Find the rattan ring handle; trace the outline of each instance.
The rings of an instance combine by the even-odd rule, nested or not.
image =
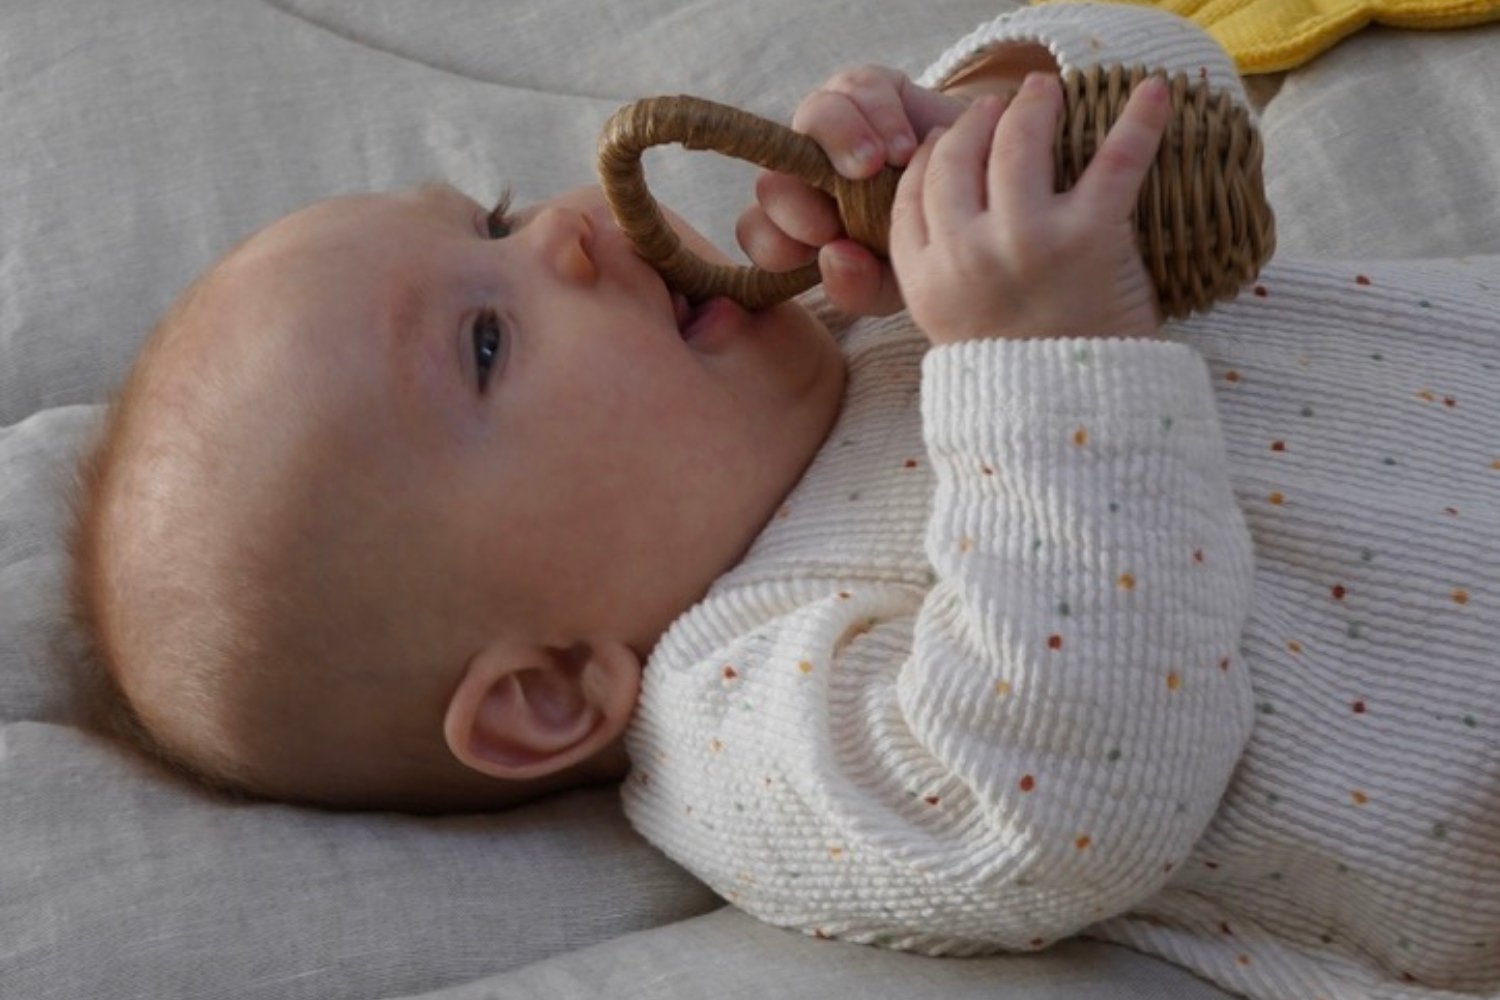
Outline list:
[[[723,294],[750,308],[762,308],[800,293],[820,281],[816,263],[785,272],[707,263],[682,245],[647,188],[640,160],[645,148],[675,142],[693,150],[707,149],[797,176],[834,197],[847,234],[884,256],[898,171],[887,167],[867,181],[850,181],[839,175],[814,140],[747,112],[696,97],[648,98],[620,109],[606,124],[599,141],[598,174],[617,223],[670,286],[695,301]],[[1166,317],[1177,318],[1238,294],[1275,250],[1274,217],[1263,193],[1261,140],[1242,105],[1180,74],[1169,81],[1173,109],[1158,156],[1143,185],[1135,210],[1139,245]],[[1143,67],[1110,66],[1062,76],[1065,105],[1055,147],[1056,190],[1065,190],[1076,182],[1135,86],[1148,75]]]
[[[710,264],[685,247],[666,221],[646,184],[640,156],[649,147],[676,142],[691,150],[712,150],[777,171],[792,174],[834,197],[849,236],[884,255],[887,246],[886,235],[899,172],[887,167],[869,181],[851,181],[840,176],[814,140],[752,113],[700,98],[681,95],[647,98],[620,109],[606,123],[599,143],[598,166],[601,184],[618,224],[634,243],[639,253],[661,273],[667,285],[695,302],[722,294],[753,310],[783,301],[817,284],[821,280],[815,262],[788,272],[772,272],[757,267]]]

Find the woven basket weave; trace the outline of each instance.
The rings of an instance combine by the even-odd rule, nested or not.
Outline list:
[[[778,124],[732,107],[689,96],[647,98],[620,109],[607,122],[599,141],[598,172],[616,221],[670,287],[697,301],[723,294],[750,308],[762,308],[791,297],[820,282],[816,263],[786,272],[709,264],[685,248],[665,220],[646,185],[640,157],[647,148],[668,143],[717,152],[794,175],[834,197],[848,235],[883,256],[899,170],[888,167],[870,179],[853,182],[839,175],[815,141]],[[1261,140],[1244,107],[1181,74],[1169,79],[1172,111],[1158,155],[1142,187],[1135,212],[1141,253],[1156,286],[1164,317],[1177,319],[1238,294],[1275,250],[1274,218],[1263,191]],[[1076,182],[1147,69],[1115,65],[1062,76],[1065,106],[1055,145],[1056,190],[1066,190]]]

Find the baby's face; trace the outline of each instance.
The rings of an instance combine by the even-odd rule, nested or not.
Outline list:
[[[287,217],[250,240],[216,275],[215,310],[227,348],[204,347],[196,362],[232,380],[238,367],[254,381],[245,419],[262,422],[256,447],[298,449],[298,469],[334,484],[334,519],[350,524],[379,508],[382,538],[406,552],[396,566],[436,565],[440,599],[464,625],[444,638],[459,645],[520,627],[537,641],[565,643],[607,635],[646,653],[669,624],[739,557],[794,485],[831,427],[843,386],[843,359],[827,329],[796,303],[749,314],[723,299],[689,315],[616,227],[598,189],[579,189],[516,213],[509,227],[490,227],[485,207],[443,185],[408,192],[332,199]],[[687,244],[709,259],[727,259],[673,216]],[[362,567],[356,550],[350,574],[392,572],[384,560]]]

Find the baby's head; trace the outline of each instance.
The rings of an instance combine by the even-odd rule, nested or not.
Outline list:
[[[105,712],[155,754],[217,785],[275,799],[339,806],[443,810],[502,806],[564,787],[618,778],[626,769],[621,739],[636,700],[643,661],[663,631],[739,558],[811,460],[836,415],[844,374],[836,342],[796,303],[748,314],[722,301],[693,313],[632,250],[596,188],[573,191],[510,217],[440,185],[411,192],[329,199],[284,218],[237,247],[185,293],[146,343],[85,466],[74,539],[74,593],[114,699]],[[687,243],[705,257],[725,258],[673,216]]]

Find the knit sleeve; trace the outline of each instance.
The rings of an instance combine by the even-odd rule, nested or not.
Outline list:
[[[878,460],[879,476],[899,481],[932,465],[925,504],[909,493],[880,504],[861,525],[838,522],[865,461],[838,440],[822,454],[791,504],[805,520],[791,517],[661,640],[648,669],[627,745],[635,768],[622,789],[627,816],[643,835],[730,901],[765,921],[813,934],[934,955],[1038,949],[1145,900],[1171,878],[1211,819],[1252,726],[1252,691],[1236,648],[1249,603],[1253,568],[1250,537],[1227,480],[1227,461],[1205,363],[1189,346],[1153,340],[982,341],[932,349],[917,360],[926,460]],[[860,441],[900,440],[900,402],[886,390],[886,369],[863,372],[890,418],[866,417]],[[887,556],[913,520],[920,566]],[[821,543],[840,557],[815,556]]]
[[[1204,361],[1189,346],[1159,341],[1051,339],[973,342],[932,350],[924,362],[923,424],[938,484],[925,545],[937,578],[915,620],[912,651],[896,682],[896,698],[914,738],[940,760],[973,803],[973,827],[954,833],[964,850],[950,856],[948,877],[975,887],[1024,886],[1030,934],[1048,941],[1144,900],[1168,880],[1212,816],[1250,731],[1254,707],[1249,680],[1236,648],[1249,609],[1253,564],[1250,535],[1229,486],[1226,454]]]

